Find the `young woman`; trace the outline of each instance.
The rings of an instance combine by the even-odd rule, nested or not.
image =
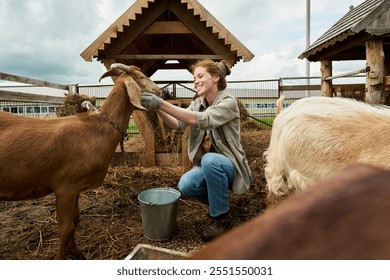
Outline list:
[[[181,108],[171,104],[150,93],[142,93],[141,104],[149,110],[156,110],[167,126],[176,130],[182,130],[190,126],[188,149],[189,158],[195,166],[183,175],[178,184],[180,191],[185,195],[196,199],[209,206],[209,214],[211,218],[211,224],[202,231],[202,240],[209,241],[227,231],[233,226],[232,219],[229,213],[229,190],[237,194],[243,194],[250,188],[251,174],[246,155],[240,143],[240,114],[236,98],[224,92],[227,85],[226,76],[230,74],[230,70],[225,60],[217,63],[211,60],[201,60],[192,67],[192,71],[194,79],[194,86],[198,96],[187,109]]]

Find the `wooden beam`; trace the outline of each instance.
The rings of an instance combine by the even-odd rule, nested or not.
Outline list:
[[[197,21],[202,23],[206,21],[207,27],[213,34],[217,34],[219,40],[223,38],[225,45],[229,46],[229,49],[233,52],[238,53],[237,57],[242,57],[244,62],[249,61],[255,56],[231,33],[206,9],[200,4],[196,1],[190,0],[181,0],[181,3],[187,3],[187,10],[190,14],[190,17],[194,19],[199,16],[200,21]],[[203,41],[208,44],[208,39]],[[222,53],[217,51],[214,53]],[[170,5],[171,10],[173,5]],[[187,25],[191,27],[193,25]],[[172,4],[172,0],[170,4]]]
[[[224,44],[220,38],[224,38],[218,34],[213,34],[211,30],[206,27],[204,22],[197,19],[193,14],[193,10],[188,10],[178,1],[170,1],[169,6],[170,10],[187,26],[188,26],[195,35],[202,41],[216,54],[231,57],[233,52]],[[213,21],[210,19],[214,18],[209,14],[207,14],[209,20],[211,20],[210,25],[216,25],[218,21]],[[234,64],[236,58],[232,59],[227,60],[230,65]],[[208,13],[204,8],[201,13]]]
[[[281,86],[280,89],[282,91],[295,91],[312,90],[319,90],[321,89],[320,85],[288,85],[286,86]]]
[[[98,56],[98,50],[103,47],[104,49],[104,44],[117,36],[119,32],[123,32],[124,27],[130,26],[130,20],[133,22],[139,14],[143,14],[142,13],[143,8],[147,8],[149,4],[149,1],[135,1],[135,3],[131,6],[113,23],[92,43],[80,54],[82,58],[87,61],[92,61],[92,58]],[[155,9],[147,9],[147,11],[153,10]],[[134,36],[138,36],[140,34],[134,34]],[[145,24],[150,24],[149,22]],[[133,28],[132,24],[131,27]]]
[[[192,34],[193,32],[185,25],[180,21],[155,21],[150,27],[145,30],[144,34],[154,34],[152,35],[159,34]]]
[[[124,55],[108,54],[100,57],[103,59],[128,60],[189,60],[212,59],[217,59],[215,60],[224,59],[232,59],[234,58],[230,55],[218,55],[196,54],[132,54]]]
[[[8,91],[0,90],[0,101],[13,102],[31,102],[48,103],[59,104],[63,104],[64,100],[64,97],[51,96],[45,95],[36,94],[19,92],[12,91]]]
[[[121,33],[116,40],[111,40],[109,48],[110,53],[118,54],[122,52],[139,36],[163,13],[164,13],[167,7],[163,5],[165,1],[156,1],[154,4],[153,9],[146,9],[142,15],[142,19],[138,19],[138,20],[131,23],[131,27]],[[100,50],[97,55],[100,59],[106,54],[105,51],[107,50]],[[88,54],[82,52],[82,57],[86,57]]]
[[[280,89],[282,91],[295,91],[314,90],[321,90],[321,86],[319,85],[288,85],[286,86],[281,86]],[[344,90],[349,89],[353,89],[364,86],[364,84],[334,84],[333,87],[340,87],[344,89]]]
[[[320,61],[332,58],[333,57],[342,52],[346,52],[350,49],[359,45],[364,45],[364,42],[371,38],[372,38],[372,36],[368,34],[363,34],[359,36],[351,37],[354,39],[349,39],[350,37],[348,36],[352,36],[356,34],[350,32],[345,34],[344,33],[344,38],[342,42],[338,43],[335,39],[329,43],[327,43],[328,47],[327,46],[326,51],[322,50],[318,51],[318,54],[314,54],[309,56],[308,59],[311,61]]]
[[[188,70],[189,65],[187,64],[189,63],[170,63],[166,64],[159,64],[158,69],[159,70],[177,70],[179,69]]]
[[[43,87],[49,87],[58,89],[69,90],[70,86],[68,85],[61,84],[44,81],[16,75],[5,73],[0,72],[0,80],[5,80],[22,83],[26,84],[30,84]]]

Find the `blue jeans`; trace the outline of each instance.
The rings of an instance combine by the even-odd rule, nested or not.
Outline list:
[[[211,217],[216,217],[229,211],[229,196],[228,192],[233,183],[235,174],[235,168],[233,162],[227,157],[217,153],[207,153],[202,158],[199,166],[193,168],[182,176],[178,184],[180,191],[185,195],[196,199],[209,206],[209,212]]]

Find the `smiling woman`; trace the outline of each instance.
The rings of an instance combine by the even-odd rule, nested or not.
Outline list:
[[[240,114],[237,101],[234,97],[224,91],[226,87],[226,75],[230,75],[230,68],[225,61],[215,62],[211,60],[201,60],[192,67],[195,87],[197,93],[195,101],[186,109],[175,106],[154,95],[146,93],[142,95],[142,105],[150,110],[157,110],[157,113],[170,128],[183,130],[189,126],[188,151],[189,158],[195,167],[183,175],[178,183],[178,187],[185,196],[195,198],[209,207],[209,214],[211,218],[211,224],[205,228],[201,235],[202,239],[207,242],[211,240],[232,228],[232,220],[230,214],[229,191],[238,194],[242,194],[248,191],[251,179],[251,173],[246,156],[240,142]]]

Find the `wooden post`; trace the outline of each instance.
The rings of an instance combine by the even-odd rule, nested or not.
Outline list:
[[[324,78],[332,76],[332,61],[327,59],[321,61],[321,70],[320,68],[321,74],[321,95],[324,96],[332,97],[333,95],[333,93],[332,80],[324,80]]]
[[[156,152],[156,148],[154,131],[151,125],[146,116],[145,112],[139,110],[135,110],[134,112],[133,110],[132,116],[144,140],[145,144],[145,157],[143,161],[143,165],[146,167],[152,167],[156,165],[156,157],[155,159]]]
[[[383,38],[376,38],[366,42],[366,64],[367,68],[366,79],[366,95],[365,102],[373,104],[385,104],[384,96],[382,91],[384,74],[384,62],[385,58],[383,48]]]
[[[191,166],[191,161],[189,160],[188,153],[188,140],[190,128],[190,126],[188,126],[185,130],[182,136],[181,142],[182,146],[182,166],[185,168],[190,168]]]

